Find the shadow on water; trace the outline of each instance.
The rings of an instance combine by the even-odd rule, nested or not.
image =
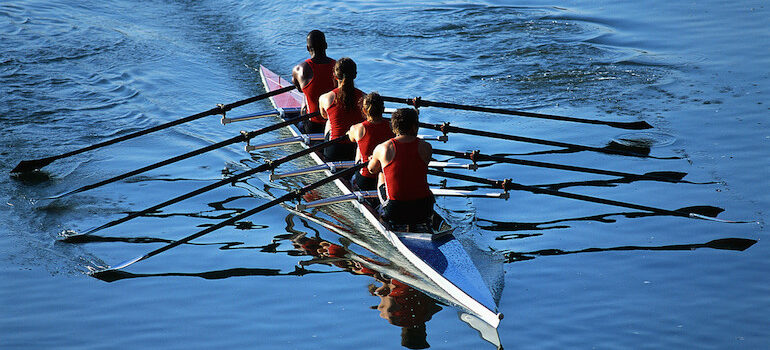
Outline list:
[[[723,238],[700,244],[688,244],[655,246],[625,246],[606,248],[590,248],[572,251],[566,251],[558,249],[547,249],[529,252],[505,252],[505,263],[530,260],[543,256],[552,256],[599,252],[626,251],[690,251],[703,248],[737,251],[744,251],[756,243],[756,240],[740,238]]]
[[[308,237],[308,233],[294,228],[293,215],[288,215],[286,230],[293,233],[275,236],[270,244],[264,246],[248,247],[239,247],[235,249],[256,249],[268,253],[284,253],[291,256],[308,257],[309,259],[299,261],[290,271],[284,272],[279,269],[255,268],[237,268],[200,272],[133,273],[120,270],[110,270],[95,272],[90,275],[105,282],[114,282],[118,280],[152,277],[195,277],[212,280],[240,277],[277,277],[286,276],[301,277],[307,275],[346,273],[355,276],[366,276],[374,278],[367,288],[369,294],[379,298],[379,303],[370,308],[379,312],[379,316],[392,325],[401,328],[401,345],[410,349],[422,349],[430,347],[427,341],[427,322],[446,305],[399,279],[399,268],[379,257],[373,258],[360,255],[344,245],[332,243],[317,236]],[[139,244],[173,242],[169,240],[147,237],[138,237],[126,238],[80,235],[65,238],[60,242],[73,243],[118,242]],[[242,242],[220,242],[218,243],[186,243],[192,245],[221,245],[220,249],[231,249]],[[290,242],[293,248],[289,250],[276,250],[282,241]],[[313,265],[331,268],[324,270],[314,270],[306,268]],[[307,221],[301,219],[303,225],[309,226]]]
[[[133,273],[121,270],[103,269],[98,266],[85,266],[91,271],[90,276],[106,282],[115,282],[120,280],[150,277],[195,277],[212,280],[249,276],[270,277],[288,276],[299,277],[311,274],[321,274],[347,272],[352,275],[373,277],[367,292],[380,299],[378,305],[371,307],[379,312],[379,316],[401,329],[401,344],[408,348],[419,349],[428,347],[426,323],[445,306],[456,305],[451,296],[433,298],[437,289],[429,279],[403,261],[392,260],[399,254],[391,245],[384,243],[379,233],[359,233],[353,230],[356,224],[346,220],[338,221],[337,217],[345,219],[344,215],[330,211],[330,219],[323,218],[324,213],[316,212],[317,217],[306,213],[302,215],[290,214],[285,217],[285,233],[274,235],[268,244],[251,246],[236,241],[199,243],[187,242],[189,246],[214,246],[221,250],[250,249],[264,253],[310,258],[298,261],[291,269],[251,268],[235,268],[198,272],[179,272]],[[64,232],[58,243],[77,244],[114,243],[143,244],[174,243],[174,240],[148,236],[126,237],[114,237],[89,234],[68,234]],[[496,346],[500,346],[496,329],[489,330],[489,326],[477,324],[480,320],[458,307],[462,320],[478,330],[482,337]],[[309,221],[336,229],[331,231],[339,234],[340,245],[320,237],[319,231]],[[222,205],[240,196],[209,204],[213,208],[224,209]],[[310,269],[309,266],[325,266],[326,269]],[[249,223],[251,228],[260,226]],[[292,247],[281,249],[284,244]],[[237,223],[231,226],[239,228]]]
[[[313,271],[300,267],[296,267],[294,271],[284,273],[277,269],[253,268],[238,268],[192,273],[171,272],[163,273],[153,273],[149,274],[145,273],[140,274],[127,272],[122,270],[112,270],[95,273],[91,276],[106,282],[114,282],[119,280],[149,277],[199,277],[205,279],[213,280],[224,279],[234,277],[257,276],[303,276],[309,274],[319,274],[336,273],[342,271]]]
[[[538,231],[554,229],[570,228],[572,226],[566,225],[554,225],[559,223],[570,222],[591,221],[603,223],[613,223],[617,220],[610,217],[615,216],[622,216],[628,218],[637,218],[659,216],[666,216],[666,214],[638,211],[640,212],[625,212],[611,213],[581,217],[573,218],[568,218],[539,222],[515,222],[503,221],[480,218],[475,219],[477,223],[483,223],[476,225],[482,230],[499,232],[516,231]],[[677,211],[697,214],[706,216],[715,217],[725,209],[712,206],[691,206],[677,209]],[[498,240],[505,240],[513,238],[518,238],[521,234],[514,234],[510,235],[503,235],[496,238]]]

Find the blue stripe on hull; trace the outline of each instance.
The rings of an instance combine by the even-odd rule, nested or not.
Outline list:
[[[496,305],[485,282],[460,242],[450,234],[437,241],[418,239],[413,239],[401,237],[400,240],[414,253],[444,277],[490,310],[496,310]]]

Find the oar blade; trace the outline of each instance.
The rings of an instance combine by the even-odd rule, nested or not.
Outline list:
[[[742,251],[746,250],[757,242],[756,240],[739,238],[726,238],[722,239],[713,240],[704,244],[704,246],[715,249]]]
[[[93,277],[108,283],[128,278],[133,278],[134,274],[125,271],[119,270],[114,270],[109,269],[95,272],[90,272],[89,275]]]
[[[118,265],[100,269],[94,269],[88,273],[91,276],[104,281],[110,282],[115,280],[113,277],[120,274],[120,270],[133,264],[144,259],[148,255],[144,255],[126,261],[119,264]]]
[[[645,121],[638,121],[636,122],[607,122],[604,124],[617,128],[631,130],[641,130],[650,129],[654,127]]]
[[[717,216],[725,210],[722,208],[711,206],[707,206],[693,206],[681,208],[675,211],[687,213],[692,213],[713,218]]]
[[[649,172],[644,174],[644,176],[655,178],[666,179],[672,182],[678,182],[682,180],[688,173],[681,172],[667,171],[657,171],[653,172]]]
[[[640,157],[645,157],[650,155],[651,149],[648,145],[642,145],[622,144],[618,142],[614,141],[610,141],[603,149],[610,151],[622,152],[629,155],[634,155]]]
[[[57,158],[53,157],[44,158],[31,160],[23,160],[18,163],[10,172],[12,174],[20,174],[32,172],[38,170],[47,165],[53,162]]]

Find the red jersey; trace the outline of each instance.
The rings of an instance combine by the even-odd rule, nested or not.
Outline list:
[[[336,97],[334,102],[327,109],[327,113],[330,126],[330,139],[334,139],[344,135],[349,131],[350,127],[363,121],[364,119],[362,110],[357,103],[356,106],[353,110],[347,110],[343,108],[337,99],[339,95],[340,88],[335,88],[333,91]],[[361,90],[355,89],[355,100],[358,101],[362,98],[364,94]],[[344,143],[351,143],[348,139],[347,142],[341,142]]]
[[[387,190],[388,199],[404,201],[421,199],[426,198],[432,195],[427,180],[427,165],[422,159],[419,154],[418,148],[420,140],[416,138],[414,141],[406,143],[400,142],[393,138],[391,140],[395,151],[395,155],[392,161],[385,166],[382,170],[385,176],[385,182]]]
[[[336,85],[333,72],[336,61],[331,59],[331,62],[322,64],[314,63],[310,58],[305,61],[313,71],[313,76],[310,81],[302,89],[307,105],[307,113],[312,113],[319,110],[319,100],[320,96],[334,89]],[[310,121],[317,123],[325,123],[324,118],[319,115],[311,118]]]
[[[371,122],[367,120],[362,123],[364,130],[364,136],[357,142],[359,155],[362,162],[368,162],[376,146],[381,143],[395,137],[389,122],[385,121],[377,124]],[[360,170],[360,175],[374,179],[375,175],[370,173],[366,167],[365,167]]]

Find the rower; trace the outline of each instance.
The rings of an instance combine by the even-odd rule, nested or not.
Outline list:
[[[384,109],[384,103],[382,98],[376,91],[368,94],[364,97],[362,102],[364,115],[366,119],[364,122],[353,125],[348,132],[350,140],[357,143],[356,162],[368,162],[371,155],[377,145],[390,139],[395,137],[390,124],[387,120],[382,117]],[[353,183],[359,190],[364,191],[375,190],[377,186],[377,175],[369,172],[367,168],[363,168],[353,176]]]
[[[385,223],[391,225],[410,225],[428,224],[433,214],[433,206],[435,200],[427,182],[427,171],[433,148],[426,142],[417,137],[419,127],[418,114],[416,110],[403,108],[397,110],[392,114],[391,125],[396,137],[376,146],[368,165],[368,170],[375,174],[381,172],[385,175],[380,177],[379,192],[382,203],[382,218]]]
[[[333,69],[336,61],[326,55],[327,44],[324,33],[318,30],[313,30],[307,36],[307,50],[310,54],[310,58],[295,66],[292,72],[292,81],[298,90],[304,94],[305,98],[303,107],[304,113],[313,113],[318,111],[318,100],[321,95],[334,89],[336,83],[333,77]],[[320,116],[315,116],[307,121],[303,121],[298,124],[300,131],[306,134],[315,133],[322,133],[324,129],[325,119]]]
[[[322,116],[328,120],[325,131],[328,139],[334,139],[345,135],[351,126],[364,120],[361,103],[364,93],[355,87],[354,83],[357,73],[357,68],[355,62],[346,56],[337,61],[334,67],[334,75],[338,87],[323,95],[319,99],[319,109]],[[355,156],[356,144],[349,140],[344,140],[324,149],[324,155],[327,161],[334,161],[353,160]]]

